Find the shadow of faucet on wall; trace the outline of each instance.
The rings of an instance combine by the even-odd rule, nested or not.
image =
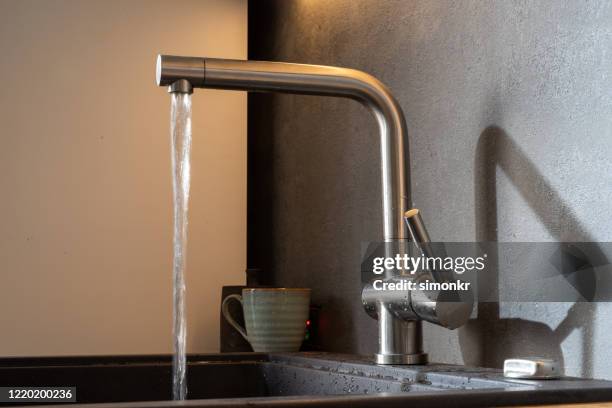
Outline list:
[[[477,146],[474,170],[476,235],[477,241],[498,241],[498,213],[496,169],[500,168],[513,184],[541,222],[558,241],[594,241],[583,224],[573,214],[571,209],[552,186],[545,179],[521,149],[507,134],[504,130],[496,126],[489,126],[481,134]],[[474,334],[481,340],[479,364],[492,367],[501,367],[505,358],[528,356],[537,356],[553,358],[563,363],[562,343],[575,329],[582,329],[582,359],[581,376],[591,377],[593,369],[592,342],[593,319],[596,303],[574,303],[560,324],[554,329],[543,323],[517,318],[501,318],[499,303],[481,302],[478,306],[478,319],[470,322],[463,333],[459,335],[463,350],[470,349],[463,346]],[[495,291],[495,298],[499,298],[499,280],[497,276],[491,278],[489,290]],[[469,355],[464,355],[464,360],[470,359]]]

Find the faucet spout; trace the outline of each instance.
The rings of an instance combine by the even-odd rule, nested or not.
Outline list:
[[[404,214],[410,207],[410,191],[406,125],[402,109],[385,85],[374,77],[361,71],[338,67],[284,63],[159,55],[157,62],[157,85],[177,88],[177,81],[187,80],[192,87],[263,92],[274,92],[342,97],[357,100],[369,108],[377,121],[380,137],[380,157],[382,196],[382,212],[383,216],[382,237],[385,242],[407,239],[407,231],[404,222]],[[379,324],[379,352],[376,356],[376,361],[381,364],[421,364],[426,362],[426,356],[422,351],[421,322],[417,314],[399,319],[384,300],[379,300],[376,307],[376,314]]]
[[[157,85],[162,86],[170,86],[180,80],[187,80],[195,88],[202,88],[318,95],[350,98],[359,101],[372,111],[377,121],[380,134],[381,166],[382,178],[383,240],[388,241],[408,238],[402,216],[409,207],[409,179],[406,150],[406,127],[404,115],[398,103],[387,88],[373,76],[358,70],[326,66],[286,63],[159,55],[157,62]]]

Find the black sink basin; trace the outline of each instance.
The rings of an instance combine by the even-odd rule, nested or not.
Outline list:
[[[423,405],[434,406],[447,403],[466,406],[612,400],[612,382],[566,378],[550,381],[511,380],[503,378],[497,370],[444,365],[412,366],[376,366],[364,357],[305,353],[267,354],[245,353],[236,354],[194,355],[189,358],[188,375],[188,405],[201,406],[243,406],[273,403],[277,406],[315,405],[336,406],[376,406],[384,399],[385,405],[403,405],[409,401]],[[0,358],[0,386],[29,387],[76,387],[77,404],[139,402],[130,406],[165,406],[182,404],[169,400],[171,393],[171,358],[167,356],[139,356],[129,357]]]
[[[309,368],[288,363],[286,359],[271,360],[266,354],[254,354],[190,356],[188,367],[188,399],[235,398],[294,395],[326,395],[354,393],[406,392],[413,388],[424,390],[432,388],[426,385],[412,384],[388,378],[368,378],[361,375],[340,375],[329,370]],[[171,365],[169,357],[130,357],[119,359],[115,358],[99,357],[100,358],[22,359],[10,361],[0,369],[0,385],[5,386],[73,386],[77,388],[77,402],[88,403],[168,400],[171,395]]]

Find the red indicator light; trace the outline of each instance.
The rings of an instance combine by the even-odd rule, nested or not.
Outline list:
[[[310,326],[311,325],[311,321],[309,320],[306,321],[306,326]]]

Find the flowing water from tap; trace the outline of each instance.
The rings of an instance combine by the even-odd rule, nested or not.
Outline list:
[[[174,286],[173,301],[173,344],[174,348],[173,363],[173,400],[184,400],[187,394],[186,375],[186,327],[185,304],[185,281],[184,276],[186,261],[187,245],[188,205],[189,200],[190,180],[191,118],[191,95],[184,93],[171,93],[171,120],[170,125],[171,137],[174,211],[174,229],[173,246],[174,250],[173,267],[173,282]]]

